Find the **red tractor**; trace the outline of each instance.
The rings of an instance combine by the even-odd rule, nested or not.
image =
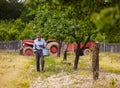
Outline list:
[[[20,54],[21,54],[25,55],[30,56],[34,54],[33,50],[33,46],[34,40],[23,40],[22,42],[22,46],[20,50]],[[56,41],[52,40],[49,40],[45,43],[47,44],[47,48],[49,51],[49,55],[56,56],[58,51],[58,45],[59,45]],[[89,55],[91,52],[90,48],[94,46],[96,43],[94,42],[88,42],[86,45],[85,49],[84,49],[82,54],[85,55]],[[77,46],[76,44],[68,44],[67,52],[68,51],[73,51],[74,52],[76,50]],[[81,44],[80,47],[81,47],[85,44]],[[67,44],[63,45],[66,46],[67,46]],[[63,48],[64,50],[64,47]]]
[[[20,49],[20,54],[30,56],[34,54],[33,50],[33,46],[34,40],[23,40],[22,43],[22,47]],[[58,43],[53,40],[49,40],[45,43],[47,44],[47,48],[49,51],[49,55],[51,55],[56,56],[58,51]]]

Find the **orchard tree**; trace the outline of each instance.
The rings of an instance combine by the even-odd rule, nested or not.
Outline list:
[[[41,33],[42,33],[43,37],[47,39],[55,39],[59,44],[58,53],[58,57],[60,57],[60,55],[62,43],[65,39],[67,36],[65,32],[67,31],[65,31],[66,27],[66,19],[65,21],[66,16],[66,12],[62,11],[60,6],[60,8],[59,8],[55,5],[51,6],[44,4],[44,6],[40,8],[39,9],[36,16],[34,21],[35,21],[37,31]]]
[[[90,39],[92,36],[93,35],[97,32],[95,25],[91,22],[90,18],[90,14],[91,16],[92,12],[96,10],[95,7],[96,9],[96,3],[98,3],[94,1],[92,2],[88,0],[76,0],[78,1],[71,0],[66,2],[65,0],[62,0],[65,5],[70,8],[68,13],[67,16],[68,17],[67,22],[68,27],[67,30],[67,35],[72,38],[70,39],[75,42],[76,42],[77,46],[77,51],[76,49],[75,55],[74,68],[76,71],[78,67],[78,63],[79,61],[80,55],[83,51],[87,43],[88,41],[89,43]],[[81,42],[82,43],[84,43],[84,46],[82,47],[80,47]]]

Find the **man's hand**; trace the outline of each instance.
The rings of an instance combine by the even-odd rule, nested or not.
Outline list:
[[[44,48],[44,45],[40,45],[38,46]]]
[[[33,52],[36,52],[38,50],[33,49]]]

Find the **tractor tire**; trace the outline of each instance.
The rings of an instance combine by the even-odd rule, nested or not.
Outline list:
[[[56,42],[51,42],[47,44],[47,48],[49,51],[49,55],[53,56],[57,56],[58,50],[58,46],[60,45]]]
[[[86,57],[87,56],[91,54],[91,50],[89,49],[84,49],[83,53]]]
[[[34,48],[28,47],[27,47],[23,49],[23,55],[28,56],[32,56],[34,54],[33,49]]]

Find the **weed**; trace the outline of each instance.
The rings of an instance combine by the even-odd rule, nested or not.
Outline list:
[[[115,83],[116,85],[117,79],[115,78],[111,78],[109,83],[110,87],[111,88],[115,88]]]

